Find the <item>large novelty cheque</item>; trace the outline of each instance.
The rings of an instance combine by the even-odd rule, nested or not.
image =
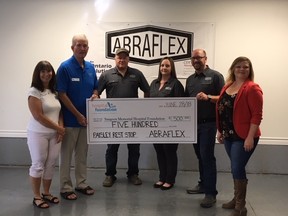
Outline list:
[[[89,144],[104,144],[113,143],[117,144],[138,143],[197,143],[197,102],[196,98],[190,97],[180,97],[178,98],[111,98],[105,99],[87,100],[88,129],[87,134]]]

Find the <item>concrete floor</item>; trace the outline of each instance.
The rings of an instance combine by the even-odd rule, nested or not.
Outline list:
[[[96,189],[96,193],[92,196],[86,196],[78,193],[78,199],[75,201],[60,200],[60,204],[56,205],[50,205],[50,209],[38,209],[32,205],[32,201],[33,197],[30,184],[28,177],[28,167],[0,167],[1,178],[0,179],[0,216],[7,216],[86,216],[173,216],[228,216],[231,211],[222,209],[221,205],[232,197],[233,193],[232,188],[232,181],[230,173],[218,173],[218,181],[217,185],[218,191],[217,202],[215,206],[209,209],[202,209],[199,204],[204,195],[192,195],[186,194],[185,188],[196,185],[198,178],[198,172],[179,171],[177,177],[175,187],[168,191],[162,191],[152,187],[153,183],[157,180],[158,172],[154,170],[141,170],[140,176],[143,181],[142,186],[134,186],[127,182],[125,170],[119,170],[117,175],[118,179],[111,189],[102,187],[102,182],[104,178],[104,170],[100,169],[88,169],[88,182],[90,186]],[[249,174],[247,201],[248,216],[288,216],[288,189],[287,185],[288,179],[288,175],[275,175]],[[51,191],[55,195],[59,196],[59,173],[57,169]]]

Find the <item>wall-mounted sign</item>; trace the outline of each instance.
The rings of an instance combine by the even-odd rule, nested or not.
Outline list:
[[[132,28],[128,28],[115,30],[106,32],[106,58],[114,58],[116,50],[119,48],[127,48],[130,52],[130,61],[136,63],[147,65],[159,64],[160,59],[166,56],[172,57],[174,61],[178,61],[188,59],[191,57],[191,52],[193,49],[193,32],[184,31],[170,28],[166,28],[159,26],[145,25]]]

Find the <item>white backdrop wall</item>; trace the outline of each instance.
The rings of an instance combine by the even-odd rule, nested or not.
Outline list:
[[[192,22],[215,23],[215,53],[208,53],[208,63],[211,64],[225,76],[230,65],[235,58],[241,55],[249,57],[254,65],[256,80],[264,90],[264,118],[261,127],[263,133],[261,143],[276,144],[284,144],[288,143],[286,128],[288,104],[285,99],[285,95],[288,90],[286,69],[288,65],[287,57],[288,39],[288,1],[277,0],[265,1],[256,0],[248,1],[225,0],[187,1],[183,0],[178,2],[161,0],[157,1],[150,0],[146,1],[134,0],[60,0],[40,1],[26,0],[22,1],[12,0],[8,1],[0,0],[1,54],[0,61],[1,65],[0,98],[1,102],[0,115],[1,119],[0,130],[0,137],[26,137],[26,126],[29,116],[26,93],[31,81],[32,74],[34,67],[39,60],[45,59],[50,61],[56,69],[62,61],[72,55],[70,48],[72,35],[76,33],[86,33],[90,43],[90,50],[86,59],[91,59],[98,51],[98,47],[102,46],[88,30],[91,25],[108,22],[139,22],[144,23],[167,22]],[[209,63],[209,57],[215,60]]]
[[[1,45],[0,72],[1,76],[0,83],[0,98],[1,102],[0,109],[0,140],[12,140],[16,137],[21,138],[26,136],[26,126],[29,116],[29,111],[27,105],[27,90],[30,85],[33,70],[38,61],[45,59],[50,61],[56,69],[62,61],[70,57],[72,53],[70,48],[72,36],[76,33],[87,33],[90,49],[86,59],[92,58],[93,54],[98,52],[98,47],[103,46],[87,31],[89,23],[101,23],[134,22],[145,23],[166,22],[177,23],[193,22],[214,23],[215,33],[214,53],[208,53],[208,63],[212,65],[226,77],[229,66],[236,57],[244,55],[252,60],[255,73],[255,80],[262,87],[264,94],[264,118],[261,126],[262,134],[261,143],[279,145],[288,144],[288,135],[286,127],[288,104],[286,97],[288,90],[287,80],[288,76],[286,71],[288,67],[287,55],[288,45],[288,1],[276,0],[205,0],[201,1],[183,0],[179,1],[157,0],[50,0],[0,0],[0,13]],[[1,152],[5,153],[6,145],[1,142]],[[180,162],[180,166],[186,167],[185,162]],[[190,157],[184,152],[183,158]],[[103,152],[105,147],[101,147]]]

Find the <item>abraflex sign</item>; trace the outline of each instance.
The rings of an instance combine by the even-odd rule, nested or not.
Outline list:
[[[146,65],[158,64],[161,59],[166,56],[172,57],[174,61],[178,61],[188,59],[191,57],[191,52],[193,49],[193,32],[190,32],[162,27],[149,25],[117,30],[106,32],[106,58],[114,58],[116,50],[119,48],[127,48],[130,52],[130,62]]]

